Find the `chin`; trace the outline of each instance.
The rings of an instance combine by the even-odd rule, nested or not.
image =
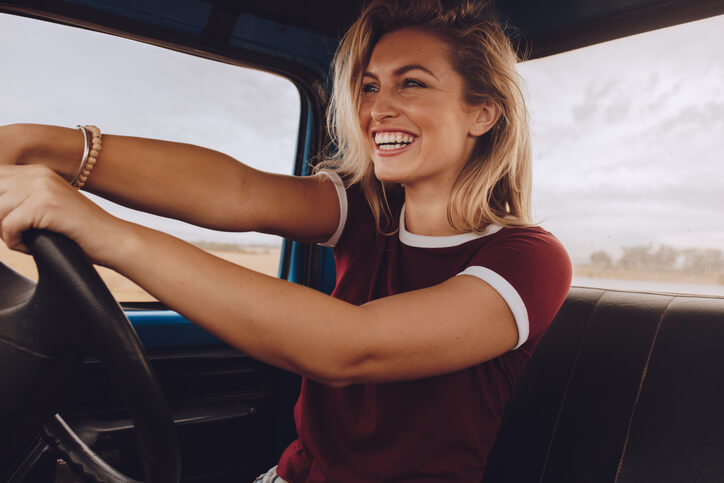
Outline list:
[[[379,164],[375,164],[374,169],[375,177],[380,181],[386,183],[392,183],[403,184],[405,181],[405,175],[398,170],[395,170],[380,166]]]

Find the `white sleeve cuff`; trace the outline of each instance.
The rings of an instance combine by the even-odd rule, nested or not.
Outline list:
[[[477,277],[487,283],[497,291],[505,301],[509,307],[514,317],[518,332],[518,341],[513,350],[517,349],[528,340],[529,332],[529,321],[527,309],[521,297],[512,285],[499,274],[488,268],[480,266],[470,266],[457,275],[469,275]]]
[[[328,247],[335,247],[341,236],[345,226],[347,218],[348,210],[347,193],[343,182],[338,173],[332,170],[321,170],[317,175],[325,175],[332,181],[337,193],[339,204],[340,215],[338,225],[336,230],[329,239],[322,243],[318,243],[319,246]]]

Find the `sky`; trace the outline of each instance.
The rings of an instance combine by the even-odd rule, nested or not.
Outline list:
[[[533,130],[535,219],[562,239],[575,262],[585,262],[593,251],[605,250],[615,258],[626,245],[724,248],[724,170],[724,58],[719,50],[724,43],[724,16],[605,43],[519,64]],[[291,83],[279,77],[101,34],[0,14],[0,123],[33,122],[72,126],[91,122],[109,133],[154,137],[203,145],[223,152],[260,169],[289,174],[296,146],[300,97]],[[133,213],[104,204],[107,209],[138,221],[158,224],[164,229],[185,239],[239,243],[278,243],[278,239],[251,234],[220,234]]]
[[[534,205],[537,219],[560,238],[577,259],[599,249],[617,254],[621,247],[642,244],[657,246],[724,248],[724,188],[722,165],[724,154],[724,59],[719,48],[724,44],[724,16],[656,31],[520,64],[519,70],[525,81],[533,134],[534,168]]]

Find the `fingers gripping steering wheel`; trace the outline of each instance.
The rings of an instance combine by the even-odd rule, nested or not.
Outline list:
[[[82,442],[59,416],[51,417],[60,407],[64,381],[85,353],[92,353],[105,365],[111,377],[123,396],[135,427],[139,451],[147,483],[179,482],[180,462],[178,443],[171,416],[164,397],[133,328],[120,307],[78,246],[66,237],[48,232],[33,230],[24,234],[23,240],[34,256],[40,274],[37,285],[0,263],[0,385],[7,395],[0,399],[0,426],[7,428],[0,436],[0,448],[11,448],[38,431],[43,423],[48,422],[43,429],[45,439],[57,449],[72,468],[91,481],[106,482],[133,481],[105,463]]]

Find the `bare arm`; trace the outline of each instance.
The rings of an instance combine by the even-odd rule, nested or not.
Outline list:
[[[459,276],[433,287],[379,299],[362,306],[356,306],[304,287],[248,270],[220,259],[171,236],[112,217],[78,193],[55,173],[42,166],[0,166],[0,235],[10,247],[21,248],[21,233],[32,227],[63,233],[76,241],[93,261],[114,269],[137,283],[165,304],[234,346],[261,360],[333,386],[367,382],[380,382],[413,379],[456,371],[496,357],[515,346],[517,330],[513,316],[505,301],[491,286],[472,276]],[[328,181],[318,181],[321,187],[335,191]]]
[[[334,232],[339,215],[335,190],[325,177],[304,178],[271,174],[253,169],[222,153],[193,145],[149,139],[103,134],[103,151],[85,189],[126,206],[210,228],[229,231],[260,231],[305,241],[323,241]],[[43,164],[69,180],[76,174],[82,152],[83,136],[77,129],[40,125],[20,124],[0,127],[0,164]]]
[[[164,303],[232,345],[261,360],[333,386],[370,382],[388,382],[426,377],[460,370],[499,356],[512,348],[517,340],[517,328],[512,314],[503,298],[489,285],[475,277],[459,276],[433,287],[379,299],[362,306],[356,306],[304,287],[238,267],[164,234],[136,226],[122,231],[126,241],[111,255],[110,266],[138,283]]]

